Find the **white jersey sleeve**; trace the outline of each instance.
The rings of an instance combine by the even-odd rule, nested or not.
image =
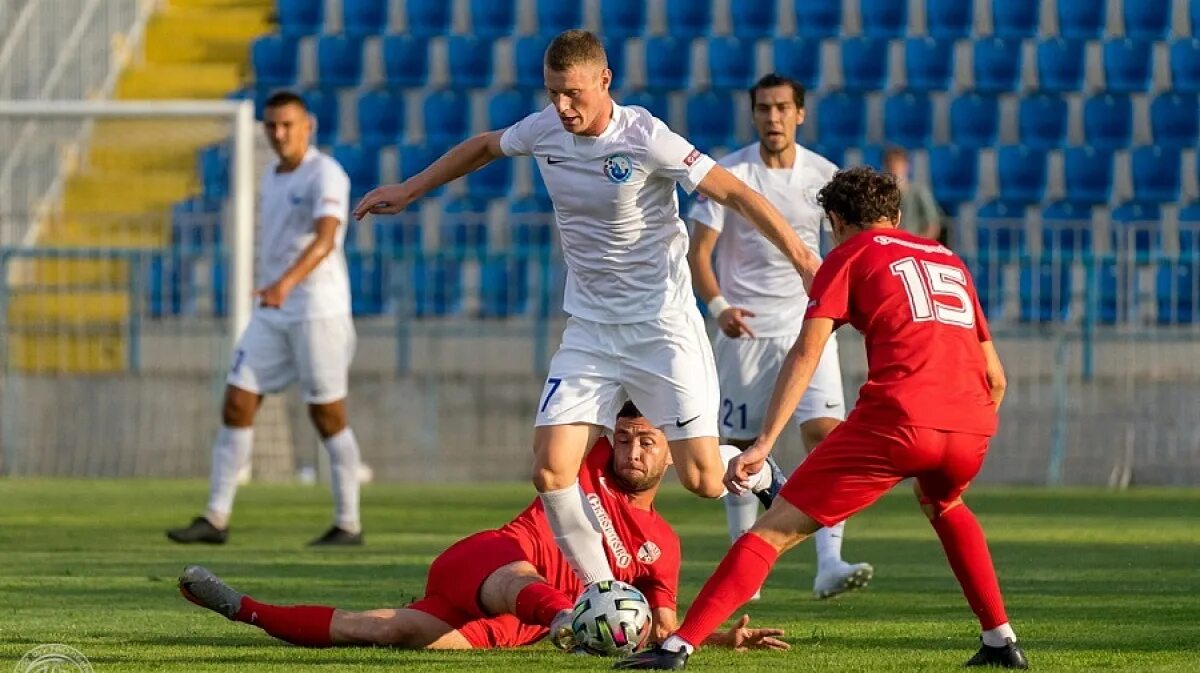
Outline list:
[[[312,218],[314,222],[318,219],[325,217],[333,217],[342,225],[346,224],[348,217],[350,190],[350,183],[347,173],[334,161],[330,160],[321,162],[321,167],[316,178],[312,183],[313,192],[312,197],[313,209]]]
[[[693,204],[689,212],[689,219],[718,232],[723,231],[725,222],[725,208],[706,196],[701,194]]]
[[[525,156],[532,154],[536,142],[537,128],[539,121],[546,109],[532,113],[506,129],[502,134],[500,142],[501,151],[508,157]]]
[[[688,194],[692,193],[703,179],[715,165],[714,160],[694,147],[689,141],[672,131],[660,120],[654,118],[654,125],[649,140],[647,155],[647,170],[650,175],[671,179],[681,185]]]

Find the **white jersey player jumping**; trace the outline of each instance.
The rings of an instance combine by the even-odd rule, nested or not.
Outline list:
[[[253,421],[264,394],[279,392],[298,379],[311,418],[329,455],[335,513],[333,526],[310,544],[317,545],[355,545],[363,543],[359,514],[359,447],[347,420],[346,404],[349,369],[357,338],[351,316],[349,283],[343,243],[349,207],[349,179],[339,163],[310,145],[314,124],[303,99],[293,93],[280,91],[265,101],[264,125],[267,138],[278,159],[263,176],[260,188],[260,239],[258,249],[258,304],[236,346],[227,379],[220,426],[213,449],[210,494],[206,513],[186,527],[167,531],[167,537],[177,542],[224,543],[240,470],[248,466],[252,447]]]
[[[675,194],[676,183],[740,212],[782,250],[794,270],[810,280],[819,262],[769,202],[642,108],[616,105],[608,92],[612,77],[601,41],[592,33],[572,29],[553,38],[544,57],[544,77],[550,105],[505,130],[485,133],[464,141],[419,174],[398,185],[382,186],[363,197],[354,214],[397,213],[431,190],[505,156],[533,155],[553,203],[567,270],[564,308],[571,315],[536,409],[534,480],[559,547],[585,584],[611,579],[598,524],[587,509],[576,476],[584,455],[628,396],[666,434],[680,481],[692,492],[705,497],[720,497],[726,462],[738,452],[730,446],[725,457],[718,448],[717,408],[720,396],[711,348],[692,293],[687,259],[688,237]],[[753,490],[770,489],[770,472],[750,485]]]
[[[800,331],[808,301],[804,287],[796,282],[792,265],[738,213],[703,197],[691,208],[692,246],[688,256],[697,292],[719,322],[715,351],[721,391],[720,430],[724,441],[744,449],[758,436],[778,372]],[[778,208],[806,246],[818,251],[824,214],[814,197],[838,169],[831,161],[795,143],[796,129],[804,120],[804,86],[776,73],[762,77],[749,91],[753,119],[759,141],[723,157],[719,164],[761,193]],[[845,418],[846,409],[836,339],[830,339],[811,382],[794,416],[809,451]],[[847,564],[841,558],[842,523],[816,533],[818,565],[813,594],[822,599],[865,585],[874,572],[870,564]],[[758,500],[749,493],[724,499],[730,535],[735,540],[755,524]]]

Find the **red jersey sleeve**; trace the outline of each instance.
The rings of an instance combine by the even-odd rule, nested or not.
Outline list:
[[[810,299],[804,319],[819,318],[829,318],[834,320],[836,328],[850,321],[851,259],[843,255],[838,255],[836,248],[818,269],[810,293]]]
[[[652,609],[657,608],[676,610],[681,562],[681,551],[678,537],[665,521],[662,521],[663,533],[657,537],[663,541],[660,549],[661,555],[657,560],[648,566],[649,572],[636,580],[633,584],[644,594]]]

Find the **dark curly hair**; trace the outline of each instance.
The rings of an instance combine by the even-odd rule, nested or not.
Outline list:
[[[817,201],[825,212],[837,214],[847,225],[861,227],[883,219],[895,221],[899,218],[901,194],[895,178],[864,166],[859,166],[836,172],[831,180],[818,192]]]

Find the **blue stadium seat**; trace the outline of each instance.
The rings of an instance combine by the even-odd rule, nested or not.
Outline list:
[[[275,34],[269,34],[255,40],[251,49],[251,57],[256,85],[267,87],[289,87],[295,82],[298,72],[297,45],[295,39],[288,38]]]
[[[1066,101],[1058,96],[1044,93],[1037,93],[1021,99],[1018,105],[1018,137],[1021,143],[1042,150],[1056,149],[1066,142],[1068,116],[1068,106]]]
[[[1100,37],[1105,25],[1107,2],[1091,2],[1086,0],[1082,2],[1076,1],[1068,1],[1056,2],[1059,33],[1062,37],[1070,39],[1096,39]]]
[[[1040,17],[1040,0],[1005,0],[1001,2],[991,2],[993,32],[995,36],[1004,38],[1021,39],[1033,38],[1037,33]]]
[[[1087,146],[1065,148],[1063,153],[1065,193],[1066,200],[1077,204],[1096,205],[1105,204],[1110,200],[1113,188],[1114,172],[1113,156],[1111,151]]]
[[[1167,35],[1171,21],[1171,2],[1142,2],[1135,0],[1126,0],[1122,3],[1123,11],[1125,36],[1133,39],[1156,40],[1164,40]]]
[[[526,90],[516,89],[510,89],[493,94],[490,98],[487,105],[489,129],[502,129],[512,125],[537,110],[533,97]]]
[[[989,93],[1005,93],[1017,91],[1020,87],[1022,64],[1022,44],[1017,39],[992,37],[976,41],[973,46],[973,59],[974,87],[977,91]]]
[[[528,310],[530,277],[528,261],[520,257],[492,257],[481,263],[479,272],[480,310],[481,317],[501,319],[523,314]]]
[[[664,92],[652,92],[644,90],[623,92],[617,99],[621,104],[629,106],[639,106],[645,108],[654,116],[665,121],[669,119],[669,102],[668,95]]]
[[[442,89],[428,94],[423,103],[423,111],[425,134],[428,141],[434,144],[443,144],[456,143],[464,139],[469,132],[471,116],[470,101],[466,94],[457,89]]]
[[[960,39],[968,37],[973,32],[974,16],[973,11],[975,3],[959,0],[925,0],[925,12],[927,32],[930,36],[941,39]]]
[[[1107,91],[1117,93],[1143,93],[1149,90],[1151,80],[1153,60],[1152,55],[1152,43],[1145,41],[1137,41],[1129,39],[1115,39],[1104,42],[1103,55],[1106,87]]]
[[[1200,143],[1200,101],[1196,95],[1168,91],[1155,98],[1150,105],[1150,121],[1154,143],[1161,146],[1180,148],[1194,147]]]
[[[408,288],[411,292],[411,311],[417,317],[445,317],[457,315],[462,311],[463,293],[463,268],[460,262],[449,259],[433,259],[419,258],[411,265],[411,275],[412,281]]]
[[[1178,213],[1179,228],[1178,233],[1179,254],[1183,259],[1200,259],[1200,201],[1196,201],[1180,209]]]
[[[645,64],[647,88],[662,90],[676,90],[688,88],[691,77],[691,42],[687,39],[680,39],[670,36],[655,36],[645,40]]]
[[[897,2],[893,0],[860,0],[860,16],[863,34],[867,36],[890,39],[903,37],[907,31],[908,23],[908,2]]]
[[[858,164],[868,166],[880,171],[883,171],[883,160],[884,148],[879,145],[866,145],[859,147],[860,155],[860,160]]]
[[[1069,40],[1061,38],[1052,38],[1038,41],[1036,49],[1037,67],[1039,88],[1044,91],[1059,92],[1076,92],[1082,89],[1085,67],[1085,43],[1078,40]]]
[[[690,96],[686,104],[687,138],[702,151],[710,154],[717,147],[732,147],[736,145],[734,123],[736,118],[733,99],[729,94],[710,91],[706,91]]]
[[[1044,196],[1047,180],[1047,158],[1045,152],[1022,145],[1001,146],[997,151],[997,177],[999,185],[999,198],[1007,202],[1031,204],[1040,201]]]
[[[1012,203],[996,200],[985,204],[978,209],[976,216],[976,236],[977,254],[980,260],[989,262],[1002,263],[1015,261],[1028,253],[1027,236],[1025,229],[1025,216],[1026,206],[1022,203]]]
[[[334,143],[338,136],[340,113],[337,92],[331,89],[318,89],[307,90],[303,95],[311,114],[315,117],[317,125],[316,135],[318,145],[330,145]]]
[[[938,40],[931,37],[913,37],[905,40],[905,63],[907,88],[916,91],[944,91],[949,89],[954,72],[954,43],[950,40]]]
[[[407,0],[403,4],[406,9],[407,25],[407,34],[420,37],[439,37],[450,33],[452,19],[453,3],[442,0]]]
[[[773,40],[773,70],[801,82],[809,89],[818,89],[821,84],[821,42],[815,39],[781,37]],[[823,3],[807,3],[815,6]]]
[[[281,34],[286,37],[293,38],[317,34],[322,30],[324,23],[324,0],[277,0],[277,16]]]
[[[317,63],[318,83],[324,87],[348,87],[357,86],[362,79],[363,67],[363,53],[361,40],[343,35],[321,35],[317,41]]]
[[[1184,93],[1200,93],[1200,38],[1195,37],[1174,41],[1170,46],[1170,64],[1172,87],[1174,91]]]
[[[470,4],[471,24],[471,33],[478,37],[492,39],[507,37],[515,33],[516,9],[516,0],[471,0]]]
[[[906,91],[885,98],[883,109],[884,115],[884,135],[887,142],[911,149],[922,148],[930,144],[932,131],[932,107],[929,97],[925,94]]]
[[[188,257],[176,252],[167,253],[155,252],[149,254],[145,261],[146,313],[150,318],[158,318],[166,316],[176,316],[191,312],[189,305],[194,296],[193,268]]]
[[[820,98],[817,107],[818,138],[822,144],[844,147],[860,146],[865,140],[866,124],[865,102],[861,96],[840,92],[834,92]]]
[[[488,201],[471,195],[452,199],[443,206],[441,222],[439,226],[439,249],[443,251],[452,251],[457,254],[484,255],[488,249]]]
[[[375,0],[341,0],[342,12],[342,29],[345,34],[359,38],[370,35],[378,35],[385,32],[388,26],[388,3]]]
[[[537,0],[536,10],[538,29],[540,33],[554,35],[570,29],[582,28],[584,17],[582,0]]]
[[[1112,251],[1119,254],[1131,251],[1136,255],[1139,262],[1147,260],[1154,253],[1162,252],[1163,247],[1162,224],[1162,213],[1158,204],[1129,201],[1112,210],[1110,225],[1110,243]]]
[[[952,145],[948,146],[935,146],[928,151],[930,179],[933,194],[937,202],[954,205],[975,200],[978,188],[978,152],[974,149]]]
[[[870,92],[884,89],[887,80],[889,57],[889,46],[887,40],[867,37],[846,38],[841,42],[842,74],[844,81],[844,88],[849,91]]]
[[[499,160],[490,163],[482,168],[472,172],[466,176],[467,192],[471,197],[479,199],[494,199],[506,197],[512,189],[513,183],[513,161]]]
[[[212,200],[222,200],[230,194],[230,150],[228,146],[223,144],[214,144],[201,149],[197,155],[197,171],[200,177],[203,196]]]
[[[399,164],[397,176],[402,180],[413,176],[426,168],[446,152],[452,146],[447,143],[436,143],[414,144],[410,143],[401,146],[398,155]],[[427,196],[437,196],[444,192],[445,187],[441,186],[430,192]]]
[[[465,35],[453,35],[448,38],[448,48],[449,82],[455,89],[464,88],[485,88],[491,85],[493,77],[493,40]]]
[[[796,35],[801,38],[820,39],[837,37],[841,34],[842,20],[842,2],[814,2],[810,0],[795,0],[794,7],[796,26]]]
[[[368,191],[378,186],[380,182],[379,159],[378,146],[362,144],[338,144],[332,150],[331,155],[343,168],[349,177],[351,186],[351,201],[356,202]]]
[[[611,90],[617,90],[624,86],[626,71],[625,66],[626,44],[625,38],[618,36],[606,36],[601,39],[606,51],[609,68],[612,73]]]
[[[999,131],[999,104],[994,96],[970,92],[951,100],[949,108],[950,143],[971,148],[982,148],[996,145]]]
[[[1041,239],[1042,243],[1042,258],[1068,264],[1093,254],[1093,229],[1091,207],[1087,205],[1074,203],[1067,201],[1059,201],[1048,205],[1042,209]]]
[[[752,40],[729,36],[710,38],[708,42],[708,62],[711,86],[716,89],[725,90],[745,90],[753,84],[756,78],[755,59],[756,43]],[[748,5],[753,3],[739,3]]]
[[[707,36],[712,30],[713,16],[712,0],[666,0],[666,28],[668,34],[679,38],[688,39]]]
[[[847,148],[843,146],[821,144],[816,144],[808,145],[808,149],[825,158],[839,167],[845,166],[845,155]]]
[[[223,239],[221,215],[223,199],[200,196],[182,200],[174,203],[171,212],[171,243],[187,250],[207,250],[221,247]]]
[[[395,258],[414,255],[421,252],[423,247],[423,231],[418,210],[414,210],[392,215],[373,215],[373,232],[375,249]]]
[[[363,94],[359,99],[357,108],[359,137],[361,143],[375,147],[396,144],[404,133],[404,122],[406,117],[404,97],[386,89],[377,89]]]
[[[1134,197],[1138,201],[1158,203],[1177,202],[1180,196],[1181,174],[1181,156],[1179,150],[1154,146],[1140,146],[1131,151],[1131,169]]]
[[[526,197],[510,203],[508,219],[509,227],[509,248],[525,254],[549,251],[553,247],[554,236],[553,229],[554,223],[552,202],[534,197]]]
[[[424,38],[398,34],[390,34],[383,37],[382,45],[385,79],[389,86],[408,88],[423,87],[428,81],[430,71],[428,41]]]
[[[1005,270],[1004,265],[993,260],[985,259],[970,259],[969,268],[976,290],[977,297],[986,317],[992,321],[997,321],[1003,317],[1005,290]]]
[[[1102,259],[1095,269],[1095,277],[1092,281],[1095,298],[1095,319],[1098,323],[1107,325],[1128,322],[1136,313],[1138,291],[1137,287],[1138,275],[1134,266],[1111,259]]]
[[[1020,305],[1020,318],[1021,322],[1042,323],[1053,322],[1066,320],[1069,314],[1072,289],[1071,268],[1069,264],[1043,260],[1035,262],[1025,262],[1020,265],[1019,287]]]
[[[647,3],[642,0],[608,0],[604,5],[601,14],[601,33],[608,38],[620,38],[641,37],[647,30]]]
[[[1188,18],[1190,33],[1192,36],[1200,35],[1200,0],[1190,0],[1188,10]]]
[[[347,271],[350,283],[351,304],[352,314],[356,316],[376,316],[384,313],[385,299],[386,265],[385,256],[379,249],[370,251],[354,250],[346,250]]]
[[[730,11],[732,27],[732,34],[748,40],[773,36],[778,20],[778,2],[733,2],[730,6]]]
[[[1156,290],[1157,320],[1158,324],[1190,324],[1200,319],[1198,304],[1200,300],[1200,259],[1195,258],[1186,260],[1162,260],[1157,269],[1155,286]]]
[[[553,36],[541,35],[531,35],[518,38],[515,44],[515,83],[518,87],[528,89],[544,89],[543,64],[545,51]]]
[[[1132,120],[1133,116],[1131,100],[1126,96],[1109,94],[1100,94],[1084,101],[1083,113],[1084,137],[1086,142],[1099,148],[1112,149],[1122,149],[1132,142]]]

